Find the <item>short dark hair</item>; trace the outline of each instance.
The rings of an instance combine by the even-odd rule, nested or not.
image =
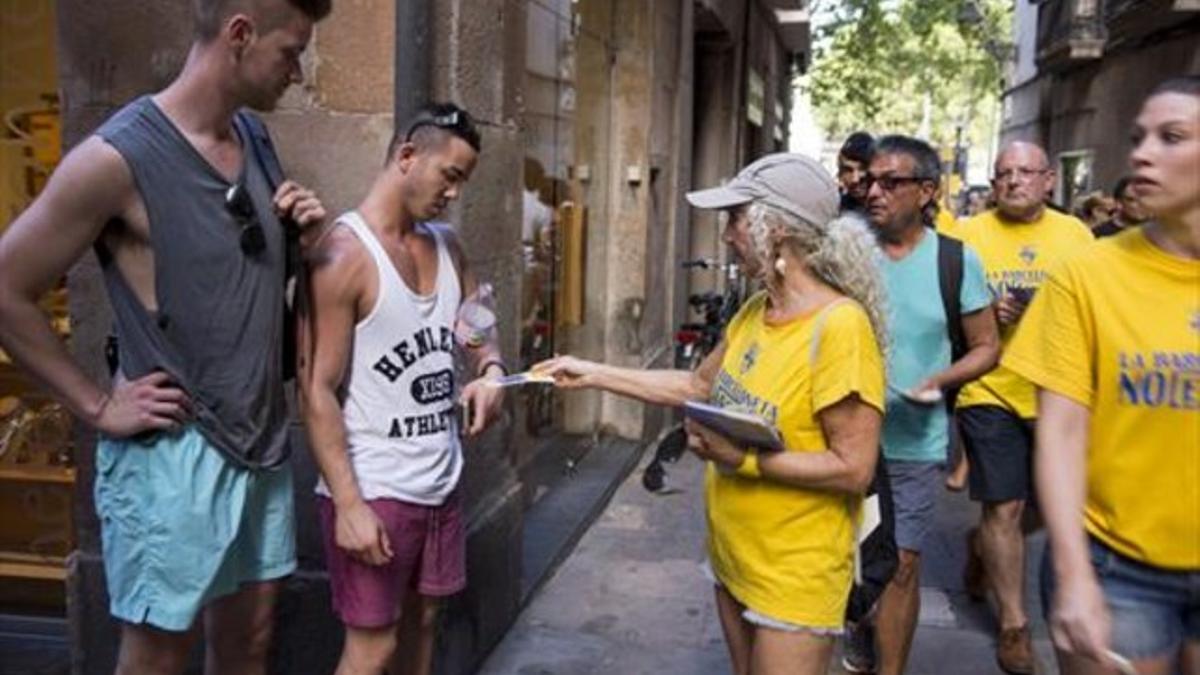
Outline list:
[[[477,154],[481,149],[481,136],[470,113],[454,103],[431,103],[422,107],[403,129],[397,129],[388,147],[386,161],[390,161],[401,146],[407,142],[412,142],[419,147],[427,147],[436,139],[445,135],[450,135],[465,141]]]
[[[875,148],[875,142],[873,138],[869,133],[862,131],[858,131],[851,133],[844,142],[839,151],[839,155],[847,159],[858,162],[864,165],[870,162],[872,156]]]
[[[1102,192],[1095,191],[1084,196],[1077,202],[1077,206],[1075,210],[1075,215],[1081,219],[1087,221],[1091,220],[1094,216],[1097,209],[1103,205],[1105,198]]]
[[[941,159],[932,146],[918,138],[900,135],[889,135],[881,138],[875,143],[874,156],[898,154],[910,157],[915,165],[916,176],[934,183],[940,190],[941,180]],[[923,214],[926,225],[933,226],[940,207],[936,196],[924,207]]]
[[[908,156],[912,159],[918,176],[940,185],[941,177],[941,161],[936,151],[925,141],[912,137],[900,135],[889,135],[881,138],[875,143],[875,156],[884,155],[899,154]]]
[[[1112,192],[1114,198],[1118,200],[1122,199],[1129,187],[1132,181],[1132,176],[1123,176],[1115,183]]]
[[[1161,94],[1174,93],[1189,95],[1200,97],[1200,75],[1186,75],[1168,79],[1162,82],[1152,90],[1148,98]]]
[[[219,34],[223,21],[236,11],[245,11],[251,6],[261,2],[261,0],[191,0],[195,37],[202,42],[209,42]],[[285,0],[287,4],[300,11],[314,22],[322,20],[332,11],[332,0]]]

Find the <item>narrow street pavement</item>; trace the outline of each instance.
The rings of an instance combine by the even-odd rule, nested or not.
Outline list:
[[[646,492],[640,484],[641,468],[649,459],[648,452],[574,551],[534,597],[513,628],[481,668],[481,675],[572,675],[593,674],[716,675],[730,671],[710,587],[699,569],[704,556],[703,465],[690,455],[668,469],[670,483],[680,491],[662,496]],[[1000,672],[993,658],[994,623],[987,604],[971,603],[963,593],[960,573],[965,553],[965,534],[978,517],[978,507],[963,496],[946,492],[941,500],[935,537],[926,552],[922,578],[922,605],[919,625],[908,670],[911,675],[940,674],[987,675]],[[1056,673],[1032,578],[1027,587],[1041,674]],[[1044,535],[1032,536],[1027,558],[1030,571],[1041,557]],[[836,664],[830,673],[843,673]]]

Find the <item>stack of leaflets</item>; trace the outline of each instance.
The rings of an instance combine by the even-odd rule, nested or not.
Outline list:
[[[759,416],[695,401],[687,401],[684,406],[685,417],[723,435],[742,446],[755,448],[761,451],[780,451],[784,449],[783,441],[778,431]]]

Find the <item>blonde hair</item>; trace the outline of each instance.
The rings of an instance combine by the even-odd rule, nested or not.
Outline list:
[[[779,209],[756,202],[751,206],[748,216],[750,237],[754,254],[759,260],[764,274],[774,274],[774,261],[781,246],[788,246],[795,255],[802,260],[814,276],[862,306],[867,314],[881,351],[886,353],[888,344],[886,292],[879,270],[880,251],[874,235],[860,217],[847,214],[835,218],[823,227],[815,226]]]

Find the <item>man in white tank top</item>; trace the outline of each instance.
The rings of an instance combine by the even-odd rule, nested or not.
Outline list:
[[[382,673],[394,656],[409,663],[392,663],[392,672],[430,672],[439,600],[465,587],[465,529],[457,486],[463,461],[459,434],[478,435],[500,413],[501,391],[483,381],[505,374],[494,336],[462,346],[478,378],[461,387],[455,380],[456,322],[463,299],[480,290],[451,228],[432,221],[460,194],[475,165],[481,143],[469,114],[451,103],[426,107],[389,145],[386,165],[358,209],[343,215],[317,246],[308,262],[311,309],[306,315],[300,372],[303,409],[311,448],[321,473],[317,489],[334,609],[346,627],[346,641],[337,673]],[[459,403],[466,412],[462,430],[455,411]],[[399,642],[416,647],[396,655]]]

